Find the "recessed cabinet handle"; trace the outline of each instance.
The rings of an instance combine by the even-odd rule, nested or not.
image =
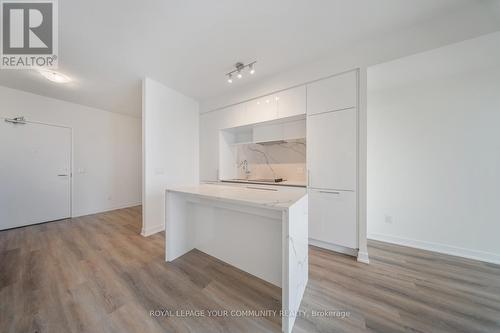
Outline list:
[[[340,192],[336,191],[319,191],[320,193],[335,194],[340,194]]]

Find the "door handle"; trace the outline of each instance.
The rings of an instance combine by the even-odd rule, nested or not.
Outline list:
[[[70,175],[67,174],[59,174],[56,176],[61,177],[65,177]]]

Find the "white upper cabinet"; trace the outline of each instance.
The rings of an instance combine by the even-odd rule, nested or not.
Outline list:
[[[319,114],[307,117],[307,161],[309,173],[309,187],[313,188],[326,189],[346,190],[355,191],[357,182],[357,109],[349,109]]]
[[[301,86],[295,88],[289,89],[276,94],[277,104],[278,118],[282,118],[304,114],[306,113],[306,86]]]
[[[265,97],[254,100],[244,103],[246,107],[245,116],[245,124],[252,124],[272,120],[277,119],[278,115],[277,104],[277,96],[273,95],[270,95]]]
[[[253,142],[265,142],[283,140],[284,138],[284,128],[283,124],[266,124],[264,125],[256,125],[253,129]]]
[[[303,119],[302,120],[290,121],[283,124],[283,139],[286,140],[297,139],[306,138],[306,121],[307,120]]]
[[[301,139],[306,137],[306,122],[304,118],[300,120],[288,121],[280,123],[264,124],[258,124],[253,127],[253,142],[265,142],[283,140]]]
[[[219,129],[241,126],[246,124],[246,105],[243,103],[235,105],[214,112],[218,113],[219,121],[218,125]]]
[[[307,85],[307,114],[309,115],[332,111],[349,108],[357,106],[357,71],[353,71],[339,75],[312,83]]]

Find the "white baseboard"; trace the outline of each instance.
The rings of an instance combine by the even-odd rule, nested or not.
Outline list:
[[[362,263],[369,264],[369,256],[367,252],[362,252],[358,251],[357,261]]]
[[[369,239],[381,241],[425,250],[471,259],[496,264],[500,264],[500,255],[488,252],[481,251],[457,247],[439,243],[403,238],[395,236],[382,234],[376,234],[370,233],[367,238]]]
[[[315,246],[329,250],[345,254],[352,256],[357,257],[358,251],[355,249],[353,249],[333,244],[309,238],[309,244]]]
[[[163,225],[156,225],[158,226],[151,227],[147,229],[143,229],[141,232],[141,235],[145,237],[147,237],[157,233],[165,230],[165,226]]]
[[[133,202],[135,203],[130,203],[114,206],[101,209],[88,211],[81,213],[76,214],[72,216],[73,218],[78,217],[90,215],[107,212],[115,210],[123,209],[142,205],[142,202]]]

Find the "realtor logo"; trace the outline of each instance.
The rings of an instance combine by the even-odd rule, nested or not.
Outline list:
[[[8,69],[54,68],[57,68],[57,46],[58,41],[57,28],[57,0],[34,0],[30,1],[0,0],[1,16],[2,20],[1,27],[1,69]]]

